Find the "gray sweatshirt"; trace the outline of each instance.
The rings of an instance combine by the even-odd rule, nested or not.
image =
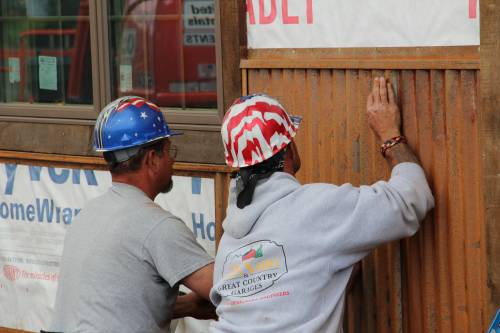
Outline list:
[[[341,332],[345,290],[354,264],[368,254],[370,250],[386,242],[413,235],[419,227],[419,223],[434,205],[434,200],[423,171],[419,165],[411,163],[402,163],[394,167],[389,182],[380,181],[370,186],[353,187],[350,183],[339,186],[328,184],[310,184],[301,186],[295,178],[287,173],[277,172],[268,179],[258,182],[252,203],[243,209],[236,208],[235,181],[231,181],[227,216],[223,224],[224,234],[219,245],[215,264],[214,283],[210,296],[217,309],[219,320],[211,325],[211,332]]]

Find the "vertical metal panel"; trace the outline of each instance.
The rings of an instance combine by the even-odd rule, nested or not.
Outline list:
[[[363,261],[361,271],[348,298],[345,327],[347,332],[479,332],[485,330],[482,318],[485,282],[480,267],[485,265],[481,200],[478,131],[477,127],[478,71],[445,69],[423,70],[307,69],[248,69],[248,93],[264,92],[278,98],[291,114],[305,116],[297,140],[302,159],[302,168],[297,177],[304,183],[315,182],[370,184],[382,178],[388,179],[390,170],[378,152],[376,141],[366,122],[365,103],[373,76],[386,75],[394,84],[403,113],[402,117],[404,131],[411,145],[417,152],[426,171],[436,198],[436,207],[423,222],[420,231],[410,239],[385,245],[377,249]]]

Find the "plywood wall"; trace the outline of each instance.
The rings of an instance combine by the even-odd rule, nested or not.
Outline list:
[[[419,233],[410,239],[390,244],[377,249],[363,262],[348,299],[346,324],[346,332],[481,332],[485,330],[484,316],[486,279],[485,262],[483,210],[481,183],[480,147],[478,141],[479,70],[475,69],[411,69],[397,70],[342,68],[318,68],[314,69],[280,68],[275,64],[269,68],[247,68],[243,70],[244,86],[248,93],[265,92],[279,99],[291,114],[304,116],[297,140],[302,160],[302,169],[297,176],[302,183],[316,182],[368,184],[389,176],[390,170],[378,151],[374,135],[367,125],[365,113],[366,99],[373,76],[385,75],[396,87],[398,100],[403,112],[404,133],[420,158],[436,198],[436,207],[422,224]]]

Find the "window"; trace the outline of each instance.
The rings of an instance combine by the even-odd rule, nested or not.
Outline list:
[[[217,92],[215,58],[215,15],[214,0],[152,1],[115,0],[110,3],[109,14],[111,75],[112,98],[127,94],[145,96],[162,107],[176,107],[183,108],[190,107],[213,108],[217,107]]]
[[[0,8],[0,116],[19,116],[93,120],[102,107],[111,100],[123,95],[136,95],[145,97],[155,102],[165,111],[171,123],[218,125],[221,121],[217,109],[215,0],[1,0]]]
[[[87,1],[59,1],[49,0],[21,1],[7,0],[0,3],[0,29],[2,38],[0,58],[1,77],[0,102],[5,103],[16,102],[39,103],[92,104],[92,73],[86,69],[91,68],[89,22],[89,10]]]

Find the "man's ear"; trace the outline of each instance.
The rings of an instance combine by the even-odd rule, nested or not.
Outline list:
[[[286,172],[294,176],[298,170],[299,170],[301,165],[300,156],[297,149],[295,142],[292,139],[292,142],[288,145],[284,158],[284,172]]]
[[[290,143],[287,147],[286,150],[284,157],[284,167],[283,171],[292,175],[294,175],[293,168],[293,163],[294,153]]]
[[[295,141],[292,141],[294,157],[293,155],[294,171],[294,173],[296,173],[300,170],[301,166],[301,160],[297,145],[296,145]]]
[[[147,169],[150,170],[154,170],[155,167],[159,165],[159,162],[158,155],[154,149],[149,149],[145,154],[142,160],[142,167]]]

